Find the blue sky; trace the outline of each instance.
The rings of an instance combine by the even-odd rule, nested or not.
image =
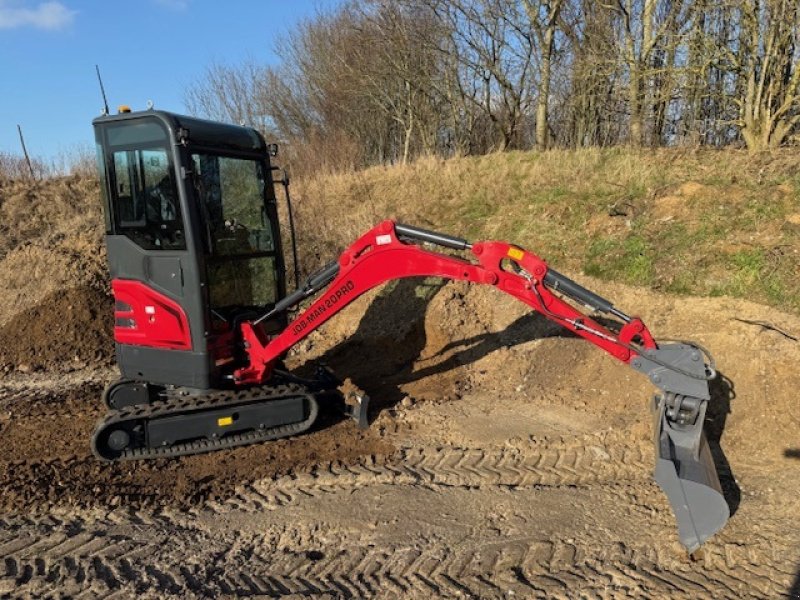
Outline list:
[[[226,3],[212,0],[141,0],[130,2],[75,0],[0,0],[0,151],[20,153],[16,124],[21,124],[30,154],[48,160],[79,145],[93,143],[91,120],[100,113],[102,102],[94,69],[96,62],[100,67],[112,112],[120,104],[128,104],[135,110],[144,108],[149,99],[159,108],[183,112],[184,89],[199,77],[210,62],[233,63],[249,58],[266,63],[277,61],[273,51],[275,39],[302,19],[337,4],[340,0],[232,0]]]

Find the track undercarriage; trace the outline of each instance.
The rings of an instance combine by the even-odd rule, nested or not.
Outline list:
[[[181,456],[240,446],[297,434],[307,430],[314,422],[318,413],[318,404],[314,395],[304,386],[297,384],[255,386],[243,389],[200,392],[181,390],[164,390],[157,392],[156,399],[111,410],[98,426],[92,440],[92,448],[95,455],[104,460],[142,459]]]

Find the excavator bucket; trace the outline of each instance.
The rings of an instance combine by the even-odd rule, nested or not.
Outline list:
[[[703,428],[707,402],[699,403],[694,424],[680,425],[667,418],[668,411],[675,410],[674,399],[670,407],[669,396],[657,396],[654,404],[655,454],[656,458],[654,477],[668,498],[677,522],[680,540],[690,553],[695,551],[708,539],[723,527],[729,518],[729,507],[723,494],[713,458]]]

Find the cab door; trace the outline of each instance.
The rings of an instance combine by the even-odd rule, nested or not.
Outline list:
[[[211,372],[206,348],[205,329],[206,317],[197,257],[186,220],[187,206],[178,181],[176,144],[171,143],[169,127],[154,116],[134,119],[121,119],[95,125],[105,183],[107,220],[107,251],[115,303],[115,339],[118,364],[125,378],[205,389],[209,387]]]
[[[209,303],[213,319],[236,320],[244,315],[259,316],[271,308],[277,300],[285,295],[283,269],[276,209],[269,172],[263,158],[246,155],[227,155],[216,152],[189,149],[196,194],[205,230],[204,254]]]

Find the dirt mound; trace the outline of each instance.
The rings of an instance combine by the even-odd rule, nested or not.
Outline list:
[[[52,240],[89,235],[96,237],[102,234],[102,220],[98,179],[75,176],[68,176],[37,181],[23,180],[0,180],[0,257],[36,238],[47,238]]]
[[[83,286],[52,293],[36,305],[16,315],[0,329],[0,366],[8,370],[15,369],[22,371],[83,368],[89,364],[107,364],[113,357],[114,348],[113,335],[113,302],[111,298],[95,288]]]
[[[649,414],[645,404],[655,391],[648,381],[625,365],[535,313],[511,297],[485,286],[414,279],[384,287],[379,293],[359,300],[315,334],[293,354],[292,365],[324,361],[342,376],[348,376],[371,397],[374,410],[392,409],[401,403],[453,401],[472,394],[488,394],[499,399],[521,395],[530,398],[533,405],[558,407],[571,413],[569,419],[598,418],[615,427],[635,426],[639,435],[649,436]],[[704,298],[669,296],[578,275],[578,280],[614,302],[624,311],[642,316],[657,339],[674,338],[693,340],[709,348],[717,359],[720,376],[712,386],[711,433],[742,457],[781,461],[794,447],[800,415],[795,393],[798,382],[795,365],[800,358],[800,345],[776,331],[739,320],[766,321],[796,335],[800,332],[800,318],[758,304],[727,298]]]
[[[71,287],[88,286],[101,290],[106,289],[108,280],[104,248],[102,242],[103,224],[97,179],[72,176],[35,182],[0,180],[0,280],[4,282],[4,290],[0,298],[0,326],[5,325],[19,312],[39,304],[45,296]]]

